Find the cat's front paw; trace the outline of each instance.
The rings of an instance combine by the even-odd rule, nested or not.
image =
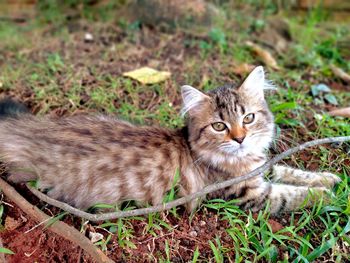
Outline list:
[[[337,184],[341,182],[341,178],[338,176],[332,173],[326,172],[321,172],[320,175],[320,181],[321,185],[328,188],[332,188]]]
[[[324,204],[331,204],[332,200],[335,196],[335,195],[332,190],[327,187],[311,187],[313,188],[309,188],[309,194],[307,198],[307,205],[310,206],[322,199]]]

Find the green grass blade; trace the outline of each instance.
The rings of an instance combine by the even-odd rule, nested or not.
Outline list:
[[[66,215],[70,213],[67,212],[63,212],[57,215],[58,216],[53,217],[45,224],[44,229],[48,228],[49,227],[55,223],[56,222],[63,218]]]
[[[200,254],[199,251],[198,247],[196,247],[196,251],[195,249],[192,260],[192,263],[196,263],[198,259]]]
[[[338,237],[334,237],[333,234],[330,239],[324,243],[323,243],[318,247],[313,250],[306,258],[309,261],[313,261],[325,253],[335,245],[338,239]]]
[[[14,252],[9,249],[2,247],[0,247],[0,253],[7,254],[16,254]]]
[[[222,263],[223,261],[223,257],[221,251],[217,248],[213,242],[209,240],[209,244],[213,252],[215,258],[215,262],[218,263]]]

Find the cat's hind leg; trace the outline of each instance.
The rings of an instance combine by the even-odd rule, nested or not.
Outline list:
[[[272,171],[271,178],[272,182],[287,184],[298,186],[319,187],[325,187],[330,189],[336,184],[342,180],[338,176],[331,173],[325,172],[316,172],[304,171],[300,169],[296,169],[289,167],[281,165],[274,165]]]

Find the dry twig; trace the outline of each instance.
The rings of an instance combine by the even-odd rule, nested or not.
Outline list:
[[[338,116],[350,118],[350,107],[345,107],[347,108],[341,108],[335,109],[329,112],[328,113],[332,116]]]
[[[110,263],[115,262],[108,258],[105,254],[94,245],[90,241],[90,240],[83,235],[77,230],[73,227],[72,227],[61,221],[57,221],[48,227],[48,229],[57,234],[79,246],[83,249],[97,262],[103,262]],[[50,219],[50,217],[43,212],[38,208],[30,203],[25,199],[11,186],[0,177],[0,187],[4,194],[16,204],[21,209],[27,214],[32,217],[35,221],[40,222]]]
[[[258,45],[250,41],[247,41],[246,44],[248,46],[260,57],[265,64],[273,69],[278,70],[280,70],[280,68],[277,63],[277,62],[270,52],[269,52]]]
[[[340,68],[332,64],[331,63],[330,67],[334,75],[346,82],[349,83],[350,83],[350,75]]]
[[[170,209],[174,207],[182,205],[194,199],[202,197],[209,193],[219,190],[252,178],[262,173],[271,168],[274,164],[291,155],[306,148],[323,144],[338,142],[350,141],[350,136],[344,136],[342,137],[332,137],[310,141],[290,149],[276,156],[260,167],[245,175],[207,186],[201,190],[192,194],[175,200],[164,204],[143,208],[126,211],[122,211],[100,214],[93,214],[82,211],[62,202],[56,200],[49,197],[38,190],[29,186],[30,191],[40,199],[51,205],[58,207],[72,214],[91,221],[101,221],[134,216],[144,215],[156,212],[158,212]]]

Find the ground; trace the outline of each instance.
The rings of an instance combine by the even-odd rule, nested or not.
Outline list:
[[[44,6],[37,17],[20,22],[7,21],[0,24],[0,85],[1,97],[10,96],[24,103],[35,114],[60,116],[80,113],[106,112],[134,122],[174,127],[181,126],[183,121],[179,114],[181,103],[179,87],[185,83],[204,90],[229,82],[239,82],[247,73],[242,65],[265,65],[268,76],[279,89],[267,93],[266,97],[275,116],[277,127],[276,139],[271,150],[271,156],[299,143],[312,139],[350,134],[349,118],[330,116],[327,112],[335,108],[348,106],[350,102],[350,85],[332,73],[331,64],[350,72],[349,33],[349,21],[321,8],[298,13],[292,10],[277,10],[273,4],[259,4],[252,0],[250,5],[221,4],[217,7],[221,14],[209,25],[186,27],[162,28],[136,20],[130,21],[117,15],[117,7],[86,9],[65,6],[60,9]],[[145,261],[168,262],[210,261],[223,262],[241,261],[262,262],[292,261],[343,262],[349,259],[350,249],[350,182],[350,143],[326,145],[302,151],[284,162],[290,165],[310,170],[330,171],[340,176],[342,181],[335,189],[331,204],[319,203],[312,208],[272,217],[265,211],[255,214],[242,211],[231,202],[217,200],[207,201],[191,218],[181,208],[147,216],[92,223],[67,214],[61,219],[86,234],[97,232],[105,237],[96,243],[115,262],[141,262]],[[29,217],[2,194],[0,236],[4,246],[15,254],[6,256],[9,262],[94,262],[79,247],[52,233]],[[171,78],[162,83],[145,85],[124,77],[121,73],[146,66],[171,72]],[[61,210],[44,204],[30,194],[23,185],[14,185],[20,193],[50,216],[60,215]],[[271,65],[245,43],[249,39],[266,50],[276,59],[278,67]],[[321,84],[325,84],[331,91],[323,92]],[[86,38],[87,33],[92,34],[92,39]],[[275,23],[281,26],[273,31]]]

